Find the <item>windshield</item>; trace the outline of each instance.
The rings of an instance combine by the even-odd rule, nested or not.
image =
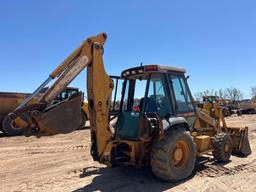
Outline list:
[[[150,80],[149,85],[148,95],[145,108],[145,112],[156,112],[160,115],[159,116],[164,118],[165,117],[169,114],[173,114],[173,111],[170,104],[169,98],[167,93],[164,79],[163,75],[158,75],[160,74],[156,75],[152,75]]]
[[[132,79],[126,80],[125,88],[124,89],[123,98],[122,111],[127,112],[156,112],[158,113],[160,117],[165,117],[169,114],[173,114],[173,111],[171,107],[168,95],[166,90],[165,83],[163,75],[159,74],[152,74],[150,79],[148,83],[147,78],[141,79]],[[147,91],[147,96],[145,100],[145,97]]]
[[[122,111],[129,111],[138,112],[142,111],[144,97],[146,88],[147,80],[127,80],[126,83],[124,97],[123,102]]]

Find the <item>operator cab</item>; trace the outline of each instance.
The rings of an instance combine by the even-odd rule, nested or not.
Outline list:
[[[192,97],[186,81],[184,69],[166,66],[152,65],[140,66],[142,67],[131,68],[123,71],[121,75],[124,80],[119,114],[116,126],[116,132],[119,137],[130,139],[140,139],[145,131],[140,130],[146,128],[140,124],[143,124],[141,120],[147,116],[153,116],[157,119],[162,121],[165,129],[171,122],[169,121],[178,117],[184,117],[191,128],[193,126],[196,118],[196,110],[192,100]]]
[[[83,94],[84,93],[80,92],[78,88],[70,87],[68,87],[58,95],[52,102],[52,104],[56,104],[64,101],[68,99],[73,98],[79,95],[79,94]]]

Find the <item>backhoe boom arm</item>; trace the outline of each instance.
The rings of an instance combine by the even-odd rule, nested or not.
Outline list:
[[[40,123],[41,119],[46,118],[45,109],[37,109],[41,117],[34,118],[34,116],[29,114],[34,114],[36,104],[44,104],[45,107],[49,106],[54,99],[61,93],[82,70],[87,67],[87,88],[89,107],[90,126],[91,130],[93,147],[92,153],[95,153],[95,158],[99,158],[103,152],[109,139],[111,139],[112,135],[109,125],[109,118],[110,98],[114,85],[112,80],[105,71],[103,63],[102,54],[103,46],[107,36],[105,33],[100,33],[102,34],[88,38],[74,51],[50,74],[48,79],[21,105],[15,110],[10,115],[19,126],[30,125],[30,127],[38,126],[39,132],[42,132],[50,134],[57,133],[57,130],[63,130],[59,133],[66,133],[65,128],[57,129],[41,126],[44,123]],[[42,96],[37,98],[36,96],[52,79],[56,79],[54,83],[50,87]],[[20,113],[25,113],[29,115],[28,121],[18,117]],[[52,113],[50,118],[57,122],[59,117],[61,115]],[[33,121],[34,126],[31,125]],[[21,121],[27,121],[26,123]]]

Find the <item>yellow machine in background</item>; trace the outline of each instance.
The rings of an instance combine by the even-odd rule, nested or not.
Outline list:
[[[248,127],[240,128],[242,127],[228,127],[225,120],[223,113],[222,107],[219,100],[215,99],[211,99],[207,101],[209,102],[205,102],[203,108],[198,108],[198,117],[195,124],[194,129],[199,130],[200,134],[205,135],[209,135],[200,139],[200,144],[202,145],[197,145],[199,151],[204,151],[199,149],[201,148],[205,149],[205,143],[209,143],[209,141],[213,135],[217,133],[220,134],[224,133],[228,133],[230,135],[229,139],[227,136],[225,139],[230,141],[230,146],[232,146],[232,153],[234,153],[247,156],[247,155],[251,154],[251,149],[249,144],[248,135]],[[212,154],[217,158],[222,154],[214,153]],[[221,145],[221,141],[219,144],[218,141],[219,138],[215,138],[215,143],[218,143],[218,145]],[[229,145],[225,145],[225,150],[230,150]],[[205,140],[203,141],[201,143],[201,140]]]
[[[26,93],[22,93],[4,92],[0,92],[0,131],[1,131],[6,134],[12,135],[16,135],[21,134],[22,131],[18,128],[17,128],[10,123],[10,125],[6,127],[6,128],[2,126],[3,121],[5,121],[7,115],[21,104],[25,101],[24,100],[31,94]],[[9,133],[6,132],[9,130],[9,126],[10,127],[14,129],[10,129]]]
[[[20,127],[13,121],[8,117],[8,114],[14,110],[28,98],[28,97],[32,95],[28,93],[22,93],[4,92],[0,92],[0,131],[2,131],[5,135],[14,136],[26,134],[29,128],[25,127]],[[83,95],[78,88],[70,87],[68,87],[60,93],[49,105],[55,105],[58,103],[63,102],[69,99],[75,97],[73,96]],[[81,102],[82,108],[80,105],[81,111],[81,123],[79,128],[84,128],[85,124],[88,119],[88,104],[85,104],[81,97]],[[47,89],[47,88],[41,91],[37,96],[32,99],[34,100],[39,99],[44,93]],[[22,117],[26,119],[27,115],[23,114]]]
[[[89,110],[88,101],[86,100],[84,100],[83,105],[83,109],[86,114],[86,120],[89,120],[89,116],[88,113],[89,115]]]
[[[119,106],[119,111],[113,115],[110,115],[111,104],[111,95],[116,95],[117,87],[112,79],[105,71],[102,57],[104,44],[107,37],[105,32],[87,39],[51,73],[49,78],[35,91],[33,95],[8,116],[18,125],[30,129],[32,134],[41,135],[47,134],[68,133],[80,124],[79,119],[81,110],[77,110],[80,103],[76,97],[53,106],[49,104],[83,69],[87,67],[87,91],[91,138],[91,154],[93,159],[110,167],[127,165],[150,168],[155,175],[163,180],[176,181],[186,178],[191,175],[195,165],[196,156],[211,152],[216,160],[222,162],[227,162],[232,152],[238,152],[246,157],[251,153],[248,138],[248,128],[228,128],[217,105],[213,105],[214,115],[206,110],[197,111],[185,76],[186,70],[174,67],[155,65],[148,65],[127,69],[122,72],[120,78],[124,81],[122,85],[122,97],[120,102],[116,102]],[[56,80],[44,95],[38,99],[33,100],[41,89],[54,79]]]

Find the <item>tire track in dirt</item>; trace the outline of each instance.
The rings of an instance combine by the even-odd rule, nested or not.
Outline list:
[[[41,148],[43,149],[37,150],[30,149],[28,150],[32,152],[26,152],[29,154],[40,154],[55,153],[60,153],[74,151],[83,151],[87,150],[89,146],[79,145],[77,146],[66,147],[50,148],[52,149],[45,148],[47,149]]]
[[[61,158],[61,156],[57,155],[53,158],[52,155],[40,155],[36,158],[31,158],[23,159],[22,162],[19,162],[15,165],[11,164],[6,166],[6,169],[1,169],[0,176],[2,180],[4,188],[13,188],[14,186],[18,186],[24,182],[29,182],[29,186],[37,184],[38,185],[43,183],[43,185],[51,181],[47,181],[50,179],[53,181],[59,181],[63,182],[63,178],[68,176],[69,178],[73,176],[67,172],[73,171],[74,167],[79,167],[81,168],[85,166],[84,162],[91,160],[84,155],[79,156],[75,153],[70,153],[68,157]],[[23,173],[30,173],[28,175]],[[15,170],[15,176],[13,175]]]
[[[206,167],[205,169],[201,171],[197,171],[197,175],[200,177],[214,177],[214,178],[223,176],[224,175],[233,175],[240,174],[243,172],[247,172],[245,173],[252,172],[256,172],[256,158],[254,161],[250,162],[251,163],[237,165],[233,167],[227,168],[229,167],[224,167],[220,165],[206,165]]]

